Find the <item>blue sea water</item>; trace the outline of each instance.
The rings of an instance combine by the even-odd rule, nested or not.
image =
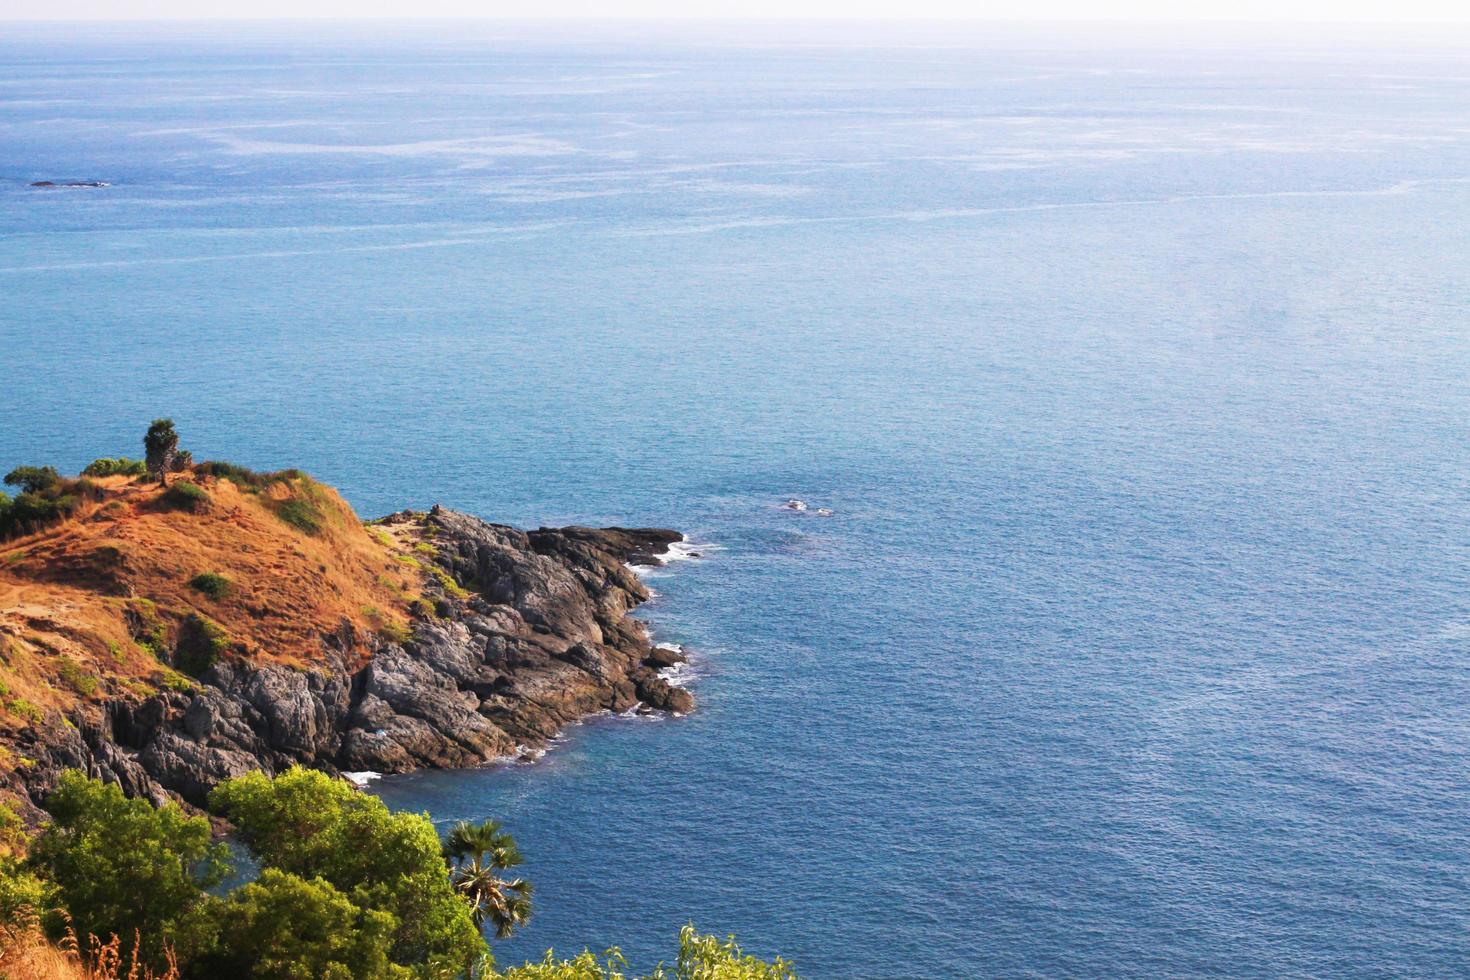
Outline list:
[[[502,962],[619,943],[638,968],[670,956],[680,924],[738,934],[751,952],[789,955],[810,978],[1169,975],[1447,976],[1470,972],[1470,52],[1454,39],[1059,33],[1035,29],[418,25],[40,26],[0,25],[0,465],[49,462],[74,470],[96,456],[135,451],[147,420],[171,414],[196,456],[309,469],[370,515],[437,502],[524,526],[582,521],[684,528],[705,555],[657,573],[644,615],[658,637],[693,650],[699,711],[681,720],[598,719],[575,729],[535,765],[385,779],[373,787],[391,804],[453,819],[501,818],[521,842],[537,890],[534,922],[496,950]],[[106,179],[106,189],[30,189],[38,179]]]

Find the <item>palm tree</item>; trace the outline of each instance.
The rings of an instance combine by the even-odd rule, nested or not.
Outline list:
[[[506,881],[499,876],[501,872],[521,864],[523,859],[512,837],[495,820],[477,824],[461,821],[453,826],[442,847],[454,888],[470,903],[472,919],[482,929],[487,920],[494,924],[496,938],[507,939],[514,929],[525,924],[530,919],[532,884],[522,878]]]

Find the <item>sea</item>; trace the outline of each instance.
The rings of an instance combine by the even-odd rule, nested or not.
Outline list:
[[[440,503],[504,523],[673,526],[699,555],[644,574],[657,597],[638,611],[658,641],[684,645],[697,710],[684,718],[598,717],[571,729],[536,762],[382,778],[368,785],[394,808],[507,825],[537,890],[531,924],[494,948],[500,963],[619,946],[636,970],[672,961],[683,924],[792,961],[805,978],[1448,976],[1470,974],[1470,42],[1450,31],[964,24],[244,23],[0,25],[0,466],[49,463],[73,472],[98,455],[137,454],[150,419],[171,416],[194,457],[306,470],[339,488],[364,517]]]

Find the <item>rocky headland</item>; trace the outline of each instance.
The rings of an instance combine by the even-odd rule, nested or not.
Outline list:
[[[0,545],[0,788],[24,807],[38,803],[61,770],[76,767],[154,801],[172,797],[197,805],[218,781],[258,768],[273,772],[298,763],[334,772],[398,773],[426,767],[466,767],[537,752],[564,726],[600,711],[691,711],[692,697],[659,675],[683,655],[651,644],[647,629],[627,613],[651,595],[628,565],[653,564],[683,535],[673,530],[570,527],[524,531],[437,507],[362,524],[336,493],[296,472],[261,475],[204,465],[182,478],[194,491],[165,491],[134,479],[90,482],[87,505],[61,524]]]

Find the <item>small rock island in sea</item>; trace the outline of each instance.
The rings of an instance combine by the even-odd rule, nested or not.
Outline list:
[[[274,773],[298,763],[333,772],[403,772],[424,767],[465,767],[537,752],[564,726],[599,711],[691,711],[693,697],[659,675],[683,655],[651,644],[646,627],[627,613],[651,596],[629,565],[655,565],[681,534],[673,530],[571,527],[523,531],[438,507],[362,522],[337,492],[296,470],[262,474],[224,463],[192,464],[184,453],[164,488],[131,460],[99,460],[74,480],[47,468],[23,467],[6,479],[20,494],[0,500],[0,789],[25,806],[41,800],[60,771],[73,767],[120,784],[129,795],[201,804],[213,785],[256,768]]]

